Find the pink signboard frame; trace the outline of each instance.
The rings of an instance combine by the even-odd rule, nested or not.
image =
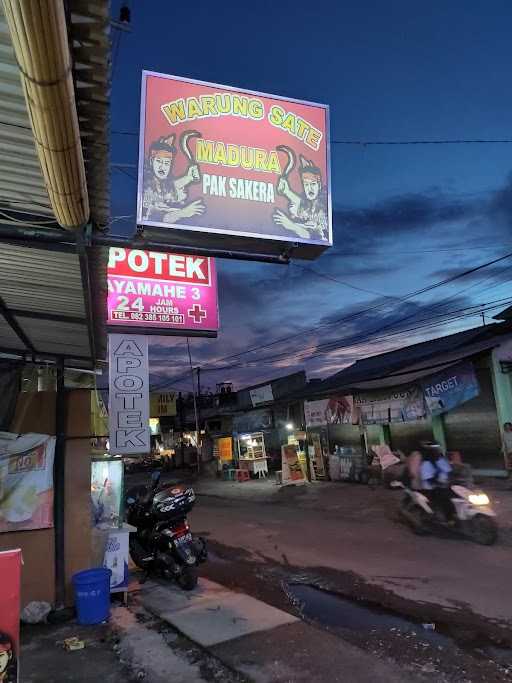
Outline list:
[[[107,271],[108,296],[107,301],[107,324],[112,332],[128,331],[132,333],[139,329],[141,334],[217,337],[219,326],[217,279],[214,259],[210,257],[168,253],[119,247],[110,247]]]

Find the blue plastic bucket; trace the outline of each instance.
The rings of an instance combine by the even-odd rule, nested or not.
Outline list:
[[[110,615],[110,584],[111,570],[104,568],[96,568],[79,572],[72,577],[75,593],[75,600],[78,623],[82,625],[88,625],[97,624],[106,621]]]

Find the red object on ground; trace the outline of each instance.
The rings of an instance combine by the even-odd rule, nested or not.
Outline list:
[[[242,482],[251,480],[250,479],[250,474],[248,470],[242,469],[236,469],[235,472],[235,477],[238,482]]]
[[[13,683],[18,681],[19,639],[20,607],[21,565],[22,560],[21,549],[0,552],[0,575],[2,579],[0,586],[0,680],[6,683]]]

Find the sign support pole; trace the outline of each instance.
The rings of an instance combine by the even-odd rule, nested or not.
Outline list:
[[[192,364],[191,354],[190,347],[189,339],[187,336],[187,346],[189,361],[190,368],[193,397],[194,413],[195,417],[196,437],[197,463],[197,468],[198,474],[200,471],[200,458],[199,433],[199,425],[197,405],[196,396],[196,391],[194,375],[194,370]]]

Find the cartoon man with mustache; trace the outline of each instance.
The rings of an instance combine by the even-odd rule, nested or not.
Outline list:
[[[172,170],[177,151],[174,145],[175,135],[160,137],[151,144],[145,165],[143,199],[144,219],[173,224],[184,218],[188,218],[204,213],[205,206],[201,199],[185,204],[188,196],[187,187],[190,183],[198,182],[200,178],[198,164],[192,163],[184,175],[177,178],[173,177]]]
[[[277,193],[285,196],[289,201],[288,214],[279,209],[275,210],[273,216],[274,222],[304,238],[313,238],[317,240],[328,240],[328,223],[327,202],[320,169],[311,161],[300,155],[300,167],[299,171],[303,188],[303,193],[299,194],[292,190],[285,175],[281,176],[277,185]]]

